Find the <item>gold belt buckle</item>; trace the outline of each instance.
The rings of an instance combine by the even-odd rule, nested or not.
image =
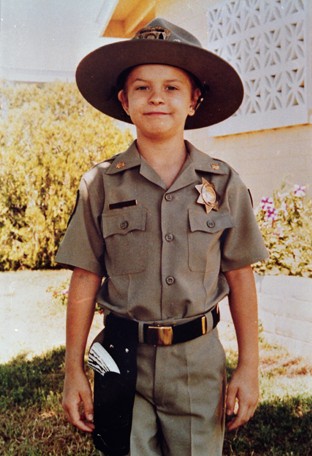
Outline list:
[[[173,330],[172,326],[148,326],[147,330],[146,339],[147,344],[161,346],[167,346],[172,345],[173,341]]]

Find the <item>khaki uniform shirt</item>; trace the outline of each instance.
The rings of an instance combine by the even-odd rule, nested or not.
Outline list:
[[[57,255],[57,262],[73,267],[83,268],[106,278],[98,296],[99,305],[122,316],[143,321],[175,321],[200,315],[210,310],[228,293],[228,286],[223,272],[244,267],[265,258],[267,253],[255,219],[248,191],[235,171],[224,162],[213,159],[186,142],[189,156],[182,170],[168,190],[157,174],[140,155],[134,142],[128,150],[108,161],[99,164],[84,175],[81,181],[76,207]],[[202,177],[215,186],[219,210],[211,210],[207,215],[205,205],[197,203],[199,192],[195,186],[202,184]]]

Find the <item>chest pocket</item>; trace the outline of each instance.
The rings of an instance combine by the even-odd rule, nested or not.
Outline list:
[[[225,230],[234,226],[234,224],[231,216],[228,212],[223,214],[216,211],[211,211],[208,215],[203,211],[192,209],[189,212],[189,229],[188,240],[189,262],[190,270],[195,271],[207,272],[215,270],[217,272],[219,271],[221,258],[220,239],[224,231]]]
[[[147,213],[146,209],[140,206],[134,206],[136,207],[118,209],[103,213],[102,218],[102,229],[106,247],[106,267],[109,275],[114,275],[127,274],[141,272],[146,268],[147,254],[146,229]]]

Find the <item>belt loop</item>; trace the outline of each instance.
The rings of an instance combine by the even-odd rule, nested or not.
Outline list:
[[[139,321],[138,324],[138,339],[139,343],[144,343],[144,323],[141,321]]]
[[[210,332],[213,328],[213,318],[212,311],[210,311],[206,314],[207,326],[207,332]]]
[[[203,315],[205,316],[202,316],[201,322],[202,330],[202,335],[205,335],[208,331],[209,325],[208,327],[207,315]]]

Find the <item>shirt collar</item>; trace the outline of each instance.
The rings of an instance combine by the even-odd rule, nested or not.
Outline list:
[[[189,159],[187,163],[187,168],[191,167],[195,171],[209,172],[208,173],[221,175],[228,174],[228,169],[225,163],[219,160],[214,159],[207,154],[198,149],[188,141],[186,141],[186,146],[189,153]],[[141,165],[142,164],[141,157],[134,141],[125,152],[123,152],[115,157],[106,172],[106,174],[116,174]]]
[[[116,174],[124,171],[141,165],[141,158],[136,146],[135,142],[133,142],[126,151],[119,154],[114,158],[109,167],[106,171],[106,174]]]
[[[209,173],[222,175],[224,174],[228,174],[228,169],[227,165],[223,162],[219,160],[215,159],[211,157],[207,154],[199,150],[193,145],[190,142],[186,141],[186,145],[191,159],[193,168],[198,171],[208,172]]]

